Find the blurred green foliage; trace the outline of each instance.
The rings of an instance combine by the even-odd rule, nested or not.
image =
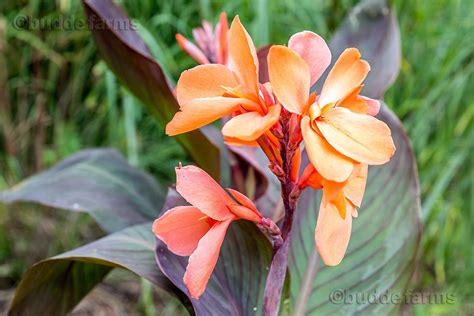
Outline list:
[[[173,168],[179,161],[186,161],[184,153],[174,140],[163,135],[163,130],[120,85],[98,56],[88,29],[42,29],[31,23],[30,28],[14,27],[20,15],[48,22],[55,19],[84,19],[80,1],[66,0],[7,1],[0,3],[0,190],[85,147],[111,146],[122,150],[133,164],[150,171],[165,183],[173,181]],[[385,101],[401,118],[412,141],[418,161],[423,209],[424,233],[419,267],[414,280],[417,290],[431,292],[456,293],[457,300],[454,306],[418,306],[413,310],[417,314],[433,313],[441,314],[474,310],[474,206],[473,169],[474,129],[474,1],[464,0],[410,1],[392,0],[400,22],[403,56],[399,78],[386,94]],[[121,0],[120,2],[137,22],[140,32],[156,57],[175,81],[181,72],[195,63],[180,50],[173,37],[177,31],[191,38],[191,28],[199,25],[204,18],[215,22],[220,11],[227,11],[230,17],[238,13],[258,46],[268,43],[286,43],[291,34],[304,29],[313,30],[328,39],[348,11],[357,1],[290,0],[190,1]],[[13,214],[0,206],[0,287],[4,288],[16,282],[25,268],[36,260],[73,247],[100,234],[89,218],[58,212],[30,212],[20,209]]]

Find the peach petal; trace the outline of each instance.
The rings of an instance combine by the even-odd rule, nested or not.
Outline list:
[[[178,33],[177,35],[176,33],[176,39],[178,44],[181,48],[186,53],[200,64],[209,64],[210,62],[204,53],[195,45],[190,41],[188,40],[182,35]]]
[[[381,104],[380,105],[380,101],[363,96],[359,96],[367,103],[367,114],[372,116],[376,116],[379,113]]]
[[[232,213],[228,210],[227,205],[236,204],[232,199],[216,181],[203,170],[195,166],[176,167],[176,188],[178,192],[186,201],[194,206],[198,207],[201,212],[216,220],[222,221],[234,217]]]
[[[218,97],[214,97],[210,98],[200,98],[191,100],[186,103],[181,105],[181,109],[175,115],[171,121],[166,125],[166,134],[172,136],[188,132],[197,129],[210,123],[216,120],[232,113],[240,108],[240,106],[247,104],[250,100],[238,98]]]
[[[232,219],[221,222],[216,222],[206,235],[199,241],[197,248],[193,254],[189,258],[188,266],[184,275],[183,280],[188,290],[191,297],[197,299],[204,293],[205,289],[218,260],[220,250],[226,233]]]
[[[255,47],[249,35],[241,23],[239,17],[236,15],[231,25],[229,32],[229,45],[228,66],[238,77],[243,85],[247,88],[247,92],[258,95],[258,60]]]
[[[361,59],[360,52],[354,48],[349,48],[342,53],[329,73],[327,78],[324,84],[318,101],[322,108],[325,104],[335,103],[343,98],[362,83],[370,69],[369,65],[366,61]]]
[[[289,111],[293,113],[301,114],[305,112],[309,96],[311,76],[309,67],[305,60],[294,51],[286,47],[278,45],[273,45],[270,49],[268,56],[269,74],[270,82],[274,93],[277,97],[279,102]]]
[[[197,98],[207,98],[221,96],[226,92],[225,87],[233,88],[239,85],[234,73],[225,66],[216,64],[209,64],[207,65],[203,65],[197,66],[189,70],[184,71],[179,78],[176,89],[178,102],[181,105]]]
[[[246,113],[236,116],[227,122],[222,129],[223,137],[240,139],[244,141],[255,141],[273,126],[278,121],[281,109],[279,105],[269,107],[267,115],[262,115],[258,112],[255,111]]]
[[[350,238],[352,226],[352,216],[345,216],[345,220],[341,217],[337,208],[332,202],[325,205],[321,203],[315,231],[315,235],[316,247],[323,261],[326,265],[333,266],[337,265],[342,261],[348,246]]]
[[[310,117],[304,116],[301,122],[302,133],[305,144],[305,148],[308,154],[309,160],[319,174],[324,178],[331,181],[342,182],[349,178],[354,166],[353,160],[342,155],[329,145],[327,141],[320,136],[310,125]]]
[[[174,253],[181,256],[188,256],[192,254],[198,245],[199,240],[211,229],[215,222],[203,213],[197,208],[193,206],[179,206],[166,211],[161,217],[154,221],[152,229],[154,234],[167,245],[168,249]]]
[[[345,108],[337,107],[326,113],[322,116],[320,120],[316,120],[316,124],[319,129],[329,144],[342,154],[355,160],[356,161],[374,165],[379,165],[388,162],[395,152],[395,148],[389,127],[383,122],[371,116],[367,115],[354,113]]]
[[[347,199],[351,201],[355,206],[360,207],[362,202],[366,184],[368,171],[368,164],[356,164],[353,173],[347,182],[347,184],[344,188],[344,193]]]
[[[329,65],[331,61],[331,53],[329,48],[323,38],[312,32],[308,31],[304,31],[295,34],[289,39],[288,47],[295,51],[305,60],[309,67],[311,75],[310,87],[312,86],[320,77]]]
[[[253,222],[260,223],[262,218],[262,216],[260,216],[251,209],[245,206],[241,205],[233,204],[235,205],[229,205],[228,207],[229,209],[237,218],[242,219],[248,220]]]
[[[225,137],[224,135],[224,142],[226,145],[233,146],[242,146],[259,147],[259,145],[257,141],[246,141],[231,137]]]
[[[235,198],[237,202],[253,211],[261,217],[262,217],[261,213],[258,210],[253,201],[246,196],[240,192],[236,190],[229,188],[227,188],[227,189],[231,195]]]
[[[218,59],[218,63],[222,64],[226,64],[227,62],[228,48],[228,27],[227,16],[225,12],[221,12],[219,22],[216,28],[217,47],[218,53],[217,55]]]

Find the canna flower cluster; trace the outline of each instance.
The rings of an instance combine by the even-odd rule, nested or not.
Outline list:
[[[228,188],[229,195],[212,177],[196,166],[178,166],[176,170],[176,191],[191,205],[174,207],[166,212],[154,222],[152,229],[154,234],[167,245],[172,252],[181,256],[191,256],[183,279],[192,298],[198,298],[202,295],[218,259],[219,252],[227,230],[230,224],[234,221],[240,219],[248,220],[274,230],[270,220],[263,217],[251,200],[238,191]]]
[[[166,133],[171,136],[189,132],[224,117],[225,122],[222,128],[223,138],[227,144],[246,146],[259,146],[269,159],[269,167],[282,183],[282,197],[293,210],[300,193],[307,188],[323,191],[315,233],[316,248],[326,265],[338,265],[344,256],[350,239],[353,217],[357,217],[364,193],[369,165],[379,165],[388,162],[396,150],[389,127],[375,117],[381,105],[378,101],[359,95],[370,67],[356,48],[348,48],[340,55],[329,72],[320,92],[310,90],[331,63],[331,53],[324,39],[312,32],[306,31],[295,34],[289,39],[288,46],[275,45],[271,47],[267,57],[269,82],[261,83],[259,79],[259,61],[252,40],[236,15],[228,31],[225,15],[221,15],[221,20],[214,34],[210,25],[205,24],[199,36],[195,36],[201,49],[199,53],[190,42],[178,36],[179,44],[201,64],[182,73],[177,84],[176,93],[180,109],[166,127]],[[250,220],[261,226],[276,227],[274,223],[262,217],[251,201],[240,193],[229,189],[232,199],[207,175],[196,167],[177,168],[177,190],[192,206],[173,208],[154,223],[153,232],[176,254],[190,257],[184,280],[192,296],[198,298],[203,292],[217,260],[219,249],[229,224],[236,219]],[[308,156],[309,162],[300,172],[303,153]],[[287,238],[283,227],[283,239]]]

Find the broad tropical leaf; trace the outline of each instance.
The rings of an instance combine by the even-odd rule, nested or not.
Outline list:
[[[133,168],[117,151],[110,149],[95,149],[93,150],[85,150],[71,156],[50,169],[23,181],[7,191],[0,193],[0,200],[6,203],[21,202],[32,202],[72,211],[87,212],[93,216],[102,228],[108,232],[116,231],[133,225],[151,221],[157,217],[165,199],[165,189],[159,186],[152,177]]]
[[[112,268],[122,268],[130,271],[148,280],[156,286],[172,291],[174,287],[161,272],[156,264],[154,255],[155,245],[155,238],[151,231],[151,223],[134,226],[115,233],[76,249],[42,261],[34,265],[26,272],[17,288],[14,298],[9,311],[11,315],[65,315],[97,284],[103,279]]]
[[[291,303],[296,315],[345,315],[357,313],[370,314],[387,314],[398,309],[399,304],[372,304],[359,298],[359,302],[346,303],[353,297],[375,293],[378,298],[386,292],[395,293],[404,293],[414,269],[416,256],[421,234],[419,187],[415,158],[409,141],[397,117],[384,106],[379,117],[390,126],[397,149],[396,154],[388,164],[369,168],[368,182],[365,196],[359,211],[359,216],[353,220],[352,237],[345,257],[340,265],[333,267],[326,267],[320,263],[315,248],[314,231],[319,208],[320,194],[313,191],[306,191],[299,204],[294,224],[290,249]],[[346,301],[341,296],[341,290],[345,293]]]
[[[271,256],[271,246],[269,242],[252,223],[244,221],[238,221],[231,224],[223,244],[217,265],[207,287],[206,291],[199,300],[190,299],[196,315],[260,315],[263,303],[263,291]],[[163,242],[158,241],[156,252],[157,261],[164,274],[184,293],[189,295],[183,281],[183,277],[187,264],[188,258],[175,255],[169,251]],[[165,209],[178,205],[184,205],[184,201],[175,194],[170,194],[165,205]]]
[[[100,53],[111,69],[124,85],[147,107],[151,114],[164,124],[170,121],[174,114],[178,111],[179,107],[172,90],[160,65],[153,59],[149,50],[145,43],[139,35],[133,28],[133,23],[128,18],[125,12],[110,0],[84,0],[85,12],[88,17],[94,39]],[[219,159],[219,150],[200,130],[183,134],[177,138],[193,159],[199,165],[215,178],[219,178],[220,174]]]

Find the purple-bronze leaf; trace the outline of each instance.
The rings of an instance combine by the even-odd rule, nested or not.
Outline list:
[[[217,265],[209,281],[206,290],[199,300],[189,298],[196,314],[197,315],[260,315],[263,303],[263,292],[271,255],[271,246],[269,242],[252,223],[240,220],[232,223],[227,233],[222,247]],[[185,294],[189,295],[183,282],[183,278],[189,258],[178,256],[169,251],[166,245],[157,239],[156,254],[156,260],[162,271],[169,279],[177,287]],[[170,194],[164,210],[178,204],[183,205],[181,200],[175,194]]]
[[[367,60],[372,68],[364,82],[364,88],[361,94],[376,99],[382,99],[385,92],[395,80],[400,70],[401,58],[401,50],[400,33],[397,19],[393,10],[386,0],[365,0],[351,10],[332,38],[329,45],[333,56],[331,65],[328,69],[330,69],[338,57],[346,48],[355,47],[359,49],[363,59]],[[319,92],[323,81],[320,79],[317,86]],[[329,70],[327,70],[325,74],[322,78],[325,78]]]
[[[8,315],[65,315],[105,277],[112,268],[120,268],[128,270],[146,279],[156,286],[173,293],[177,290],[162,273],[156,264],[154,255],[155,239],[151,231],[151,224],[147,223],[122,230],[79,248],[39,262],[27,270],[17,288]]]
[[[147,107],[151,114],[163,124],[168,123],[179,108],[177,101],[161,67],[152,57],[145,43],[134,29],[133,21],[130,21],[125,12],[111,0],[85,0],[84,5],[90,28],[96,44],[103,58],[114,73],[127,88]],[[206,138],[201,131],[197,130],[176,137],[193,159],[199,165],[216,179],[220,177],[219,149]]]
[[[365,295],[374,295],[374,299],[379,298],[386,293],[404,294],[414,269],[421,235],[419,188],[415,157],[408,138],[396,116],[384,104],[378,117],[389,125],[397,150],[390,162],[385,165],[370,167],[365,197],[359,210],[359,217],[353,219],[352,235],[347,252],[341,264],[334,267],[322,266],[315,248],[314,233],[321,195],[319,191],[309,190],[304,192],[299,203],[293,227],[290,249],[290,303],[295,315],[306,315],[373,314],[396,314],[400,302],[390,300],[383,304],[372,304],[366,300],[355,300],[348,304],[336,300]]]
[[[0,202],[8,203],[27,202],[38,203],[47,206],[73,211],[89,213],[106,232],[113,232],[134,225],[151,221],[157,217],[165,198],[165,189],[158,185],[152,177],[132,167],[115,149],[92,149],[79,152],[67,158],[51,168],[27,179],[8,190],[0,193]]]

